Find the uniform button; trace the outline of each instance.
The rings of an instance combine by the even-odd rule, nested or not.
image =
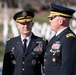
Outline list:
[[[45,51],[45,56],[47,54]]]
[[[45,74],[46,73],[42,74],[45,75]]]
[[[38,61],[38,64],[40,64],[40,61]]]
[[[22,68],[22,72],[23,71],[26,69]]]
[[[52,48],[50,51],[51,52],[53,52]]]
[[[46,59],[44,59],[44,62],[46,62]]]
[[[52,62],[56,62],[56,58],[54,58],[56,57],[52,58]]]
[[[11,57],[13,57],[12,54]]]
[[[38,57],[38,55],[35,56]]]
[[[52,54],[55,55],[55,53]]]
[[[45,66],[42,67],[45,69]]]
[[[22,62],[23,65],[25,62]]]

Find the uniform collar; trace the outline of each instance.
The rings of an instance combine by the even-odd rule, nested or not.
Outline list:
[[[58,32],[56,33],[56,37],[57,36],[63,31],[69,27],[66,27],[64,28]]]
[[[27,40],[27,45],[28,45],[31,39],[32,33],[26,38]],[[21,34],[21,38],[22,44],[24,44],[23,39],[24,41],[24,38]]]
[[[26,38],[27,40],[31,39],[32,33]],[[21,40],[22,42],[24,38],[21,34]]]

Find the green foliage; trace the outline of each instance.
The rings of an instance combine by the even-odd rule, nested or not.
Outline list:
[[[39,22],[41,24],[45,22],[49,24],[49,18],[48,20],[49,11],[45,12],[47,11],[41,11],[43,12],[35,13],[34,22]]]
[[[3,25],[0,25],[0,61],[3,61],[4,51],[5,49],[5,45],[3,43]],[[9,25],[8,24],[9,30],[8,38],[12,37],[11,30],[11,26]]]
[[[32,8],[31,4],[25,4],[27,5],[23,6],[23,10],[26,10],[37,11],[33,8]]]
[[[4,51],[5,47],[3,43],[4,42],[0,42],[0,61],[3,61]]]
[[[0,26],[0,32],[4,31],[3,30],[3,26],[1,24]]]

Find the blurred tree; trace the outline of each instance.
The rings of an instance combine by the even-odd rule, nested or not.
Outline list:
[[[68,6],[69,5],[76,5],[76,0],[31,0],[33,1],[29,0],[0,0],[0,2],[2,2],[6,1],[9,7],[20,7],[21,8],[27,5],[28,4],[30,4],[32,6],[38,6],[40,8],[44,6],[45,7],[49,6],[51,2],[52,3],[60,4]]]

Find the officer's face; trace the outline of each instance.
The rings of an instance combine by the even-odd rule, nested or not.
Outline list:
[[[49,22],[52,30],[56,32],[58,32],[59,31],[62,24],[62,20],[63,21],[61,17],[57,16],[51,18],[49,18]]]
[[[28,35],[26,36],[30,35],[32,28],[33,24],[32,20],[31,22],[19,23],[15,24],[17,25],[17,27],[22,35]]]

